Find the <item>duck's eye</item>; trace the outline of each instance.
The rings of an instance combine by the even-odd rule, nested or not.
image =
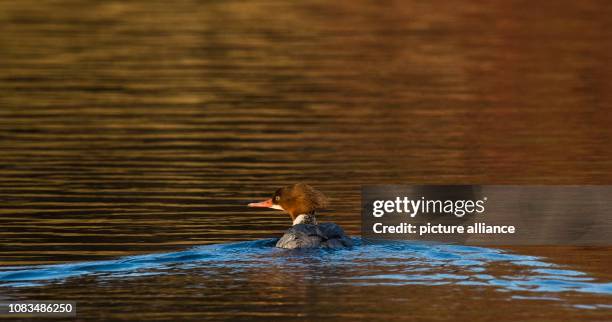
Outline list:
[[[275,196],[274,199],[275,202],[278,202],[280,200],[280,196]]]

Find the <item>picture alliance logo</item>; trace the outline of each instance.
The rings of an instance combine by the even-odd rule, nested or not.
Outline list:
[[[424,197],[417,199],[411,199],[407,197],[397,197],[393,200],[376,200],[372,203],[373,207],[372,215],[377,218],[380,218],[387,214],[405,214],[413,218],[420,214],[451,214],[460,218],[467,214],[485,214],[485,205],[488,199],[487,197],[475,200],[431,200]]]

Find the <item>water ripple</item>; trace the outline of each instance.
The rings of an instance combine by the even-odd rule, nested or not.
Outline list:
[[[501,291],[552,292],[574,292],[598,294],[612,294],[612,283],[596,281],[585,273],[556,265],[538,257],[516,254],[493,248],[408,242],[366,243],[355,237],[356,248],[336,250],[319,249],[290,251],[274,248],[274,239],[200,246],[178,252],[149,254],[123,257],[113,260],[20,267],[6,267],[0,273],[0,285],[12,287],[29,287],[53,283],[62,283],[68,279],[86,275],[100,276],[109,279],[135,278],[157,274],[228,274],[274,267],[284,270],[311,272],[305,277],[314,279],[333,276],[334,284],[348,284],[356,286],[409,285],[444,285],[451,284],[467,287],[492,287]],[[343,274],[329,273],[331,269],[343,269]],[[530,296],[514,295],[525,299]],[[318,269],[313,272],[308,269],[313,267]]]

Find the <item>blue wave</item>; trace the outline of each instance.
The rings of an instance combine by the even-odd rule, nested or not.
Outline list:
[[[568,269],[546,261],[539,257],[522,255],[492,248],[428,243],[404,242],[365,243],[360,238],[354,238],[355,248],[332,250],[327,249],[287,250],[274,248],[275,239],[200,246],[179,252],[149,254],[123,257],[113,260],[47,265],[4,267],[0,274],[0,286],[9,287],[35,286],[50,283],[60,283],[68,279],[86,275],[97,275],[109,278],[122,278],[144,276],[156,274],[175,274],[195,268],[234,270],[278,268],[285,269],[296,269],[314,266],[343,269],[343,273],[334,275],[334,283],[364,286],[391,285],[443,285],[448,284],[492,287],[507,291],[548,292],[574,292],[604,294],[612,294],[612,283],[597,281],[584,272]],[[503,275],[499,273],[499,266],[508,267]]]

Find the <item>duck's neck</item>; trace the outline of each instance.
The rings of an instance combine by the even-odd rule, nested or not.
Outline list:
[[[307,214],[301,214],[297,216],[296,217],[293,221],[293,225],[302,224],[308,224],[317,225],[316,217],[314,212]]]

